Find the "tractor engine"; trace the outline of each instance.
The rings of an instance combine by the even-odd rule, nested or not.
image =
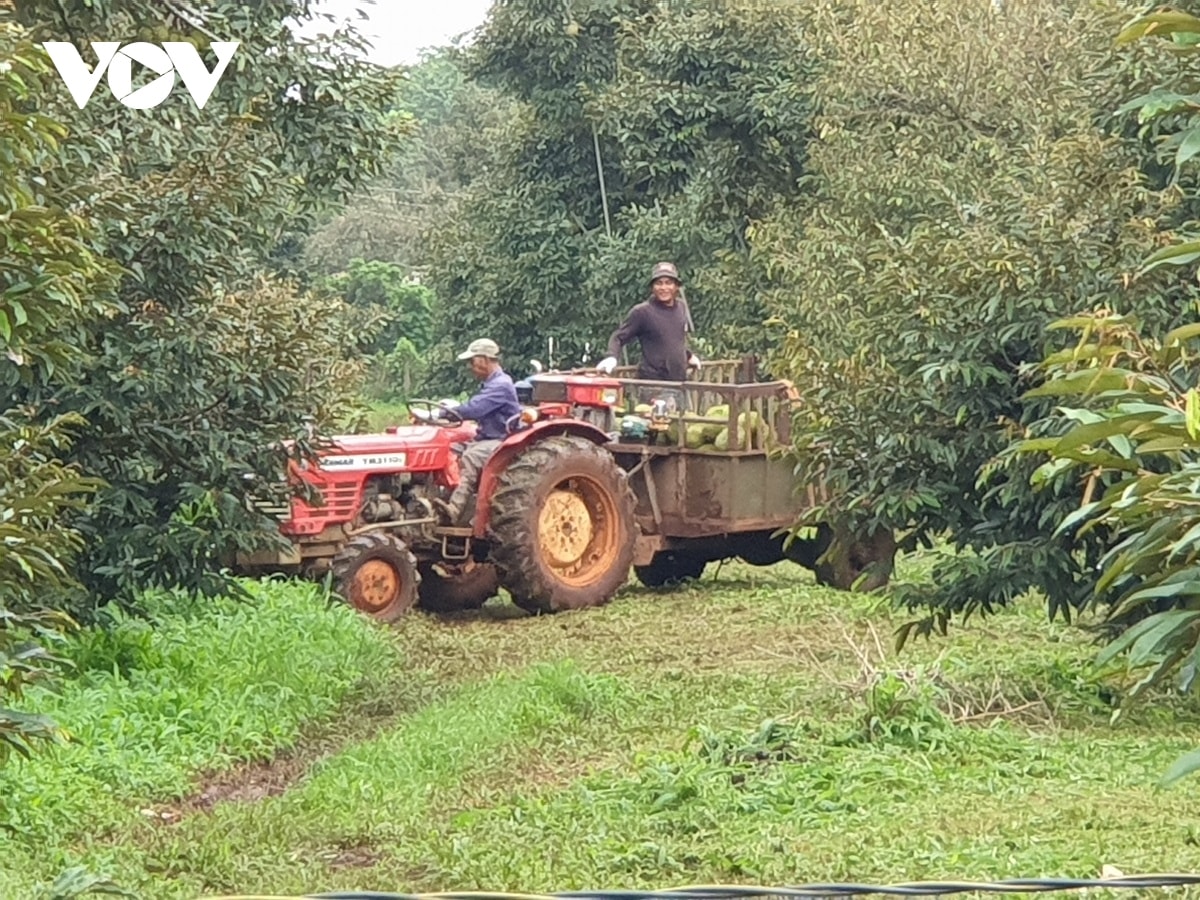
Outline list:
[[[306,559],[331,555],[336,545],[354,535],[368,531],[397,530],[408,540],[415,540],[435,518],[431,499],[447,495],[457,483],[457,458],[451,448],[454,443],[472,439],[474,425],[447,428],[425,425],[395,427],[384,434],[339,436],[333,439],[333,446],[322,451],[318,464],[290,463],[289,478],[304,482],[318,490],[323,500],[310,502],[295,496],[280,523],[281,534],[292,539]]]
[[[363,524],[392,523],[400,524],[412,520],[426,520],[434,514],[428,498],[442,496],[447,491],[433,482],[427,473],[398,473],[392,475],[369,477],[365,483],[362,504],[358,517]]]

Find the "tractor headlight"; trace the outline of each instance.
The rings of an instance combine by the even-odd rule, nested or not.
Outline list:
[[[620,400],[620,389],[614,388],[605,388],[601,394],[601,402],[607,405],[614,406],[618,404]]]

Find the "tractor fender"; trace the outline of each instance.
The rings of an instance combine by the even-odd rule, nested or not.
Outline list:
[[[511,434],[486,462],[480,476],[479,485],[476,492],[473,534],[476,539],[486,538],[490,514],[490,499],[498,478],[512,459],[529,447],[549,437],[564,435],[580,436],[602,446],[610,442],[610,435],[589,423],[575,419],[563,418],[534,423],[530,428]]]

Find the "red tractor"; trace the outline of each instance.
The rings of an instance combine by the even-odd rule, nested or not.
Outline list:
[[[246,572],[292,572],[318,578],[331,571],[337,591],[358,609],[384,622],[393,622],[415,605],[441,612],[479,608],[503,586],[518,605],[531,612],[551,612],[603,604],[627,581],[638,535],[633,494],[624,471],[604,445],[611,440],[612,409],[623,401],[622,385],[617,379],[570,375],[547,377],[552,399],[532,406],[523,396],[523,412],[509,423],[509,435],[482,471],[470,527],[441,526],[430,499],[448,497],[459,481],[458,464],[452,445],[472,439],[475,427],[456,418],[452,410],[436,410],[433,401],[410,401],[413,424],[389,428],[385,434],[337,436],[314,464],[290,462],[288,477],[317,489],[323,502],[310,504],[294,497],[279,526],[290,548],[239,558],[239,569]]]

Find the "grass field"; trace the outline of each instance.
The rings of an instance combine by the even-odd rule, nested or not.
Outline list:
[[[0,897],[25,897],[68,865],[82,864],[153,900],[241,894],[295,895],[351,888],[382,891],[491,890],[530,892],[594,888],[659,888],[698,883],[876,882],[1052,876],[1097,877],[1105,863],[1130,873],[1200,871],[1200,842],[1189,781],[1164,790],[1156,782],[1178,754],[1200,743],[1200,707],[1163,697],[1113,727],[1110,692],[1085,673],[1094,650],[1076,627],[1050,623],[1033,603],[893,653],[890,633],[901,620],[882,600],[818,588],[807,571],[786,564],[764,569],[728,564],[696,585],[661,594],[630,584],[609,607],[553,617],[527,618],[504,604],[449,621],[417,614],[389,631],[325,608],[314,592],[274,586],[256,620],[229,613],[170,632],[174,646],[226,647],[217,676],[204,662],[215,650],[154,660],[157,697],[170,692],[172,664],[211,684],[209,691],[179,690],[179,703],[145,701],[137,719],[116,675],[89,683],[90,704],[70,685],[59,708],[92,719],[91,741],[68,766],[44,761],[5,774],[21,827],[0,842]],[[258,760],[202,775],[202,754],[218,762],[240,756]],[[924,577],[919,559],[902,562],[901,578]],[[281,722],[274,734],[263,726],[266,700]],[[289,630],[284,595],[300,624]],[[255,664],[271,683],[256,686]]]

